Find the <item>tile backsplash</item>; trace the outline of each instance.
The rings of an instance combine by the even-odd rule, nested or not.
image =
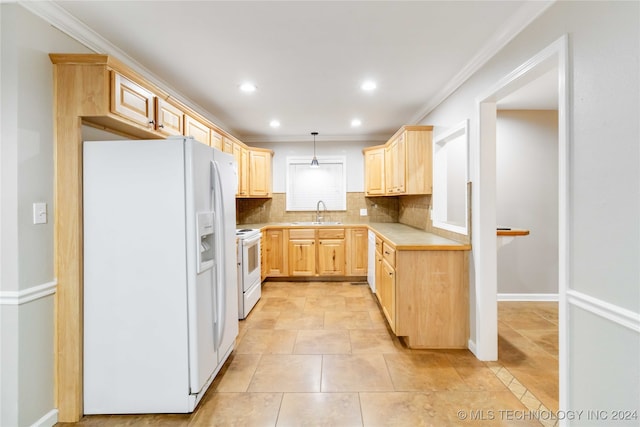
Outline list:
[[[347,194],[347,211],[328,211],[324,216],[324,221],[339,221],[345,223],[398,222],[457,241],[465,243],[470,241],[469,237],[433,227],[430,217],[431,195],[391,197],[365,197],[363,192],[352,192]],[[288,223],[302,221],[315,221],[315,211],[300,211],[286,212],[286,193],[274,193],[272,199],[236,199],[236,215],[238,224]],[[360,216],[360,211],[363,207],[367,209],[367,216]]]
[[[435,227],[433,227],[430,214],[431,204],[432,199],[430,195],[422,196],[405,196],[399,197],[399,207],[398,222],[456,241],[463,243],[470,243],[470,235],[464,235]]]
[[[338,221],[346,223],[391,222],[398,222],[399,205],[397,197],[388,197],[366,198],[363,192],[352,192],[347,194],[347,211],[328,211],[324,216],[325,221]],[[285,223],[300,221],[315,221],[315,211],[300,211],[286,212],[286,205],[285,193],[274,193],[272,199],[236,199],[236,215],[238,224]],[[360,216],[360,209],[367,208],[367,216]]]

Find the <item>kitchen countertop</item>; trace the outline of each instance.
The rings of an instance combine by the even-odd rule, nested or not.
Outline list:
[[[342,223],[340,224],[335,224],[336,227],[344,227],[355,226],[366,227],[376,233],[384,240],[395,246],[396,250],[470,250],[472,245],[454,241],[410,226],[398,223]],[[262,230],[268,228],[330,228],[334,225],[315,225],[287,223],[265,223],[261,224],[240,224],[235,228],[252,228]]]

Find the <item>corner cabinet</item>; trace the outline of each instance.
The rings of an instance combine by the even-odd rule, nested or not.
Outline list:
[[[229,149],[235,158],[238,166],[238,186],[236,196],[240,198],[268,198],[272,197],[271,182],[272,184],[272,161],[273,151],[266,149],[247,147],[240,143],[232,142]],[[223,148],[227,146],[225,141]]]
[[[372,196],[423,195],[432,193],[432,126],[404,126],[395,133],[385,145],[367,148],[362,151],[365,158],[365,195]]]

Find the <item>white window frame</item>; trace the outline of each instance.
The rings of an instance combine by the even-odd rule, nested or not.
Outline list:
[[[286,211],[316,211],[317,201],[322,200],[326,205],[328,211],[347,211],[346,199],[347,189],[347,167],[346,156],[317,156],[320,167],[316,169],[310,167],[312,156],[288,156],[286,159]],[[338,185],[337,192],[333,197],[329,197],[325,194],[319,192],[317,195],[305,196],[304,201],[298,199],[294,193],[296,187],[292,184],[303,182],[307,183],[306,191],[314,191],[314,185],[317,181],[309,181],[309,176],[315,173],[316,170],[318,174],[323,174],[322,165],[332,164],[341,165],[342,176],[335,179],[334,183]],[[301,165],[309,168],[309,170],[301,169],[306,175],[304,180],[299,176],[292,176],[293,170],[291,165]]]

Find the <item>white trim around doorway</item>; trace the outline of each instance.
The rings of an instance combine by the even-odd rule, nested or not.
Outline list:
[[[568,35],[564,35],[501,79],[483,95],[476,98],[477,124],[477,138],[472,139],[471,150],[475,155],[470,157],[474,163],[472,180],[474,187],[472,206],[472,238],[475,258],[476,334],[472,350],[480,360],[497,360],[497,285],[496,210],[495,206],[496,194],[496,127],[497,101],[554,68],[558,69],[558,192],[559,196],[558,217],[559,222],[558,239],[559,265],[558,285],[559,317],[559,358],[560,410],[564,409],[568,402],[568,361],[567,328],[568,323],[567,292],[569,280],[569,184],[570,100]]]

